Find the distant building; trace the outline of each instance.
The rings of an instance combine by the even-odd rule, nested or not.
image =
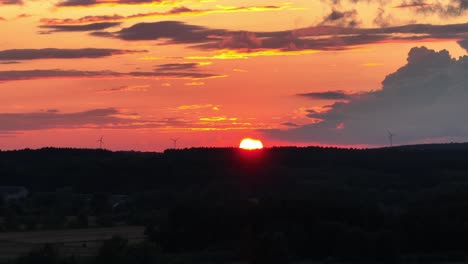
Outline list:
[[[0,186],[0,198],[1,196],[4,200],[5,201],[17,200],[22,199],[27,197],[29,193],[27,189],[25,187],[9,186]]]

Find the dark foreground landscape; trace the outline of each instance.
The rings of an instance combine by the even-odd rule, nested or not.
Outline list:
[[[324,148],[275,148],[253,151],[234,149],[201,149],[169,150],[164,153],[112,152],[103,150],[49,149],[0,152],[0,231],[0,262],[25,264],[66,263],[126,264],[135,263],[404,263],[466,263],[468,259],[468,144],[409,146],[363,150]]]

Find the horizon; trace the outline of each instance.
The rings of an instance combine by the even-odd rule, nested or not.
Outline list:
[[[103,148],[91,148],[69,147],[60,147],[46,146],[38,148],[7,149],[0,149],[0,152],[34,151],[49,150],[80,150],[99,151],[115,153],[122,152],[151,153],[163,154],[167,152],[194,150],[200,149],[207,150],[234,150],[242,152],[259,152],[280,149],[306,149],[310,148],[344,150],[353,150],[362,151],[371,150],[394,149],[413,147],[435,146],[458,145],[468,145],[468,142],[445,142],[443,143],[424,143],[418,144],[396,145],[390,146],[368,147],[331,146],[319,145],[309,145],[303,146],[291,145],[271,146],[267,146],[261,149],[243,149],[235,146],[213,147],[203,147],[205,146],[193,147],[169,148],[160,151],[130,150],[115,150]]]

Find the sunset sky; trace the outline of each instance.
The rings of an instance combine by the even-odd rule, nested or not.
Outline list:
[[[364,147],[375,147],[389,145],[388,131],[394,134],[394,144],[468,141],[468,27],[468,0],[294,0],[288,1],[236,0],[0,0],[0,149],[38,148],[47,146],[62,147],[97,148],[102,135],[106,149],[123,150],[159,151],[172,147],[171,138],[179,138],[178,147],[224,147],[237,146],[243,137],[260,138],[267,147],[278,145],[322,145]]]

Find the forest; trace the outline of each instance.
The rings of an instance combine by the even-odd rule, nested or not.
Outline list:
[[[148,248],[157,249],[157,257],[140,261],[140,263],[259,263],[297,263],[301,261],[316,261],[320,263],[463,263],[468,257],[468,144],[447,144],[419,145],[371,149],[311,148],[281,147],[250,151],[231,148],[201,148],[168,150],[163,153],[115,152],[104,150],[47,148],[36,150],[0,151],[0,186],[24,186],[29,192],[27,197],[15,200],[1,199],[0,211],[2,218],[0,226],[2,232],[31,232],[37,230],[57,230],[128,225],[145,227],[145,242],[127,245],[123,238],[114,238],[101,246],[126,246],[139,254],[148,255]],[[96,263],[132,263],[129,257],[121,257],[110,262],[102,258]],[[24,255],[19,263],[28,263]]]

